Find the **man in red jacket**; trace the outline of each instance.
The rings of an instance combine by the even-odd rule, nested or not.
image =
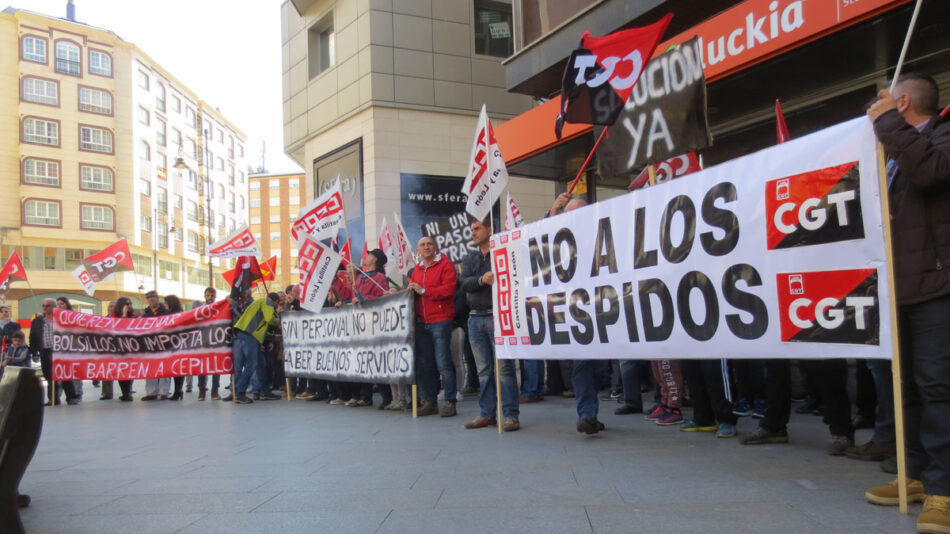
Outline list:
[[[416,374],[423,402],[418,415],[432,415],[438,412],[443,417],[455,416],[457,394],[455,370],[450,351],[451,332],[455,312],[454,295],[457,285],[456,269],[449,258],[439,253],[433,238],[423,237],[416,248],[422,262],[413,270],[407,287],[416,293],[415,306],[416,321],[415,334]],[[436,367],[441,378],[445,401],[441,410],[437,409],[438,378]]]

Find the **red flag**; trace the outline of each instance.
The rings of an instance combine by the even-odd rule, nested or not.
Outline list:
[[[117,272],[134,270],[134,266],[130,250],[126,239],[122,239],[99,252],[81,260],[87,271],[94,281],[100,282]]]
[[[352,263],[351,244],[351,240],[348,238],[346,242],[340,251],[340,255],[342,256],[346,264]]]
[[[702,171],[699,160],[694,151],[687,154],[678,156],[661,162],[655,165],[656,183],[661,183],[701,170]],[[649,167],[645,167],[628,187],[628,191],[640,188],[646,185],[649,181]]]
[[[606,125],[612,125],[623,108],[634,86],[655,51],[673,15],[668,14],[659,21],[649,26],[619,31],[600,37],[592,37],[585,32],[581,38],[579,47],[569,57],[562,80],[561,97],[561,109],[556,121],[555,132],[559,139],[563,122]]]
[[[775,105],[777,135],[777,143],[779,144],[787,141],[791,139],[781,107],[780,101],[777,98]]]
[[[361,265],[366,258],[369,252],[367,243],[364,240],[364,245],[361,257]]]
[[[950,115],[950,104],[949,104],[940,112],[940,116],[942,117],[946,117],[949,113]]]
[[[273,256],[264,262],[259,264],[260,269],[261,273],[261,281],[271,281],[275,280],[276,264],[277,256]],[[255,285],[257,283],[255,280]]]
[[[238,259],[234,269],[234,276],[232,282],[231,298],[241,300],[246,291],[252,288],[254,283],[258,280],[262,278],[261,268],[256,258],[252,256],[241,256]]]
[[[0,272],[0,285],[4,284],[9,280],[14,278],[20,280],[27,281],[26,271],[17,253],[14,250]]]

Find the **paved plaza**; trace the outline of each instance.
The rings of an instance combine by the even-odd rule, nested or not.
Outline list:
[[[182,402],[99,402],[98,393],[87,381],[82,405],[47,408],[41,442],[20,487],[34,502],[21,513],[30,534],[301,532],[364,533],[693,533],[824,533],[915,532],[916,503],[905,517],[895,508],[874,507],[863,500],[865,487],[891,480],[876,464],[826,456],[824,449],[829,434],[818,416],[792,415],[789,445],[741,446],[738,439],[717,439],[711,434],[680,433],[676,427],[658,427],[639,416],[613,416],[614,402],[601,402],[601,417],[608,430],[592,437],[575,432],[574,401],[551,397],[541,403],[522,406],[522,430],[500,436],[494,429],[466,430],[461,425],[477,413],[474,398],[459,403],[459,417],[444,419],[434,416],[412,420],[410,415],[300,401],[269,401],[242,407],[215,401],[197,402],[193,392]],[[753,428],[754,420],[740,420],[740,436]],[[867,441],[871,431],[858,431],[858,442]]]

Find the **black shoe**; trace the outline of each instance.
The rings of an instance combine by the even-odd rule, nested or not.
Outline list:
[[[819,402],[815,399],[809,398],[805,400],[803,405],[795,409],[795,414],[803,414],[812,413],[812,411],[819,407]]]
[[[105,396],[100,396],[99,400],[103,401],[107,400],[111,400],[113,397],[110,395],[103,395]]]
[[[167,399],[168,400],[173,401],[182,400],[183,398],[183,393],[181,392],[176,392]]]
[[[244,394],[239,394],[235,400],[234,399],[235,404],[251,404],[253,401]]]
[[[77,405],[80,403],[79,399],[69,399],[66,401],[67,405]]]
[[[147,395],[141,398],[140,397],[140,401],[153,401],[158,399],[158,396],[154,395]]]
[[[749,435],[740,442],[743,445],[770,444],[779,444],[788,442],[788,434],[786,429],[778,432],[772,432],[760,427],[758,427]]]
[[[627,404],[623,404],[614,411],[615,415],[621,415],[636,414],[643,413],[642,407],[638,408]]]
[[[125,402],[130,402],[134,400],[134,398],[130,395],[122,395],[124,396],[120,396],[120,401]]]
[[[590,435],[595,434],[604,429],[604,425],[595,418],[585,417],[579,420],[577,424],[577,431],[583,433]]]
[[[259,395],[255,395],[255,400],[262,400],[266,401],[271,400],[279,400],[283,398],[279,395],[275,395],[271,393],[264,393]]]
[[[316,395],[307,399],[306,398],[306,402],[319,402],[326,401],[328,400],[328,396],[324,395]]]
[[[848,458],[865,461],[876,461],[880,462],[892,457],[896,454],[896,445],[893,443],[887,444],[870,441],[862,445],[851,447],[844,452]]]
[[[19,508],[25,508],[29,506],[31,502],[31,496],[22,494],[16,494],[16,503]]]

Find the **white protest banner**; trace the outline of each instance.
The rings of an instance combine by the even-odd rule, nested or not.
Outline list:
[[[489,214],[495,203],[508,183],[508,175],[505,163],[500,153],[491,123],[488,118],[486,108],[483,103],[476,128],[476,132],[470,157],[467,176],[461,191],[468,196],[466,211],[478,220],[484,220]]]
[[[320,313],[339,265],[342,261],[342,257],[331,249],[310,237],[304,237],[300,245],[298,257],[298,267],[300,278],[300,306],[315,313]]]
[[[414,375],[414,322],[413,291],[404,291],[354,305],[345,305],[339,308],[329,308],[318,314],[306,312],[286,312],[281,315],[284,355],[284,369],[287,376],[374,383],[412,383]]]
[[[223,239],[212,244],[208,254],[213,257],[224,258],[232,258],[242,256],[249,256],[260,257],[261,253],[261,249],[247,225],[236,230]]]
[[[523,218],[520,211],[515,204],[509,192],[507,195],[506,210],[505,229],[510,230],[521,227],[525,225]]]
[[[302,209],[298,214],[296,222],[291,226],[291,237],[299,246],[305,236],[311,235],[317,240],[334,238],[345,222],[344,206],[339,179],[333,185]]]
[[[73,270],[72,274],[79,282],[88,296],[92,297],[96,291],[97,282],[93,279],[84,266],[85,265],[80,264]]]
[[[499,358],[553,359],[890,358],[892,337],[887,265],[882,223],[876,142],[869,119],[862,117],[690,175],[537,222],[492,237],[496,349]]]
[[[413,254],[413,248],[409,241],[408,237],[402,224],[399,216],[394,211],[393,216],[393,229],[395,236],[397,247],[397,270],[402,275],[406,275],[413,266],[417,263]]]

